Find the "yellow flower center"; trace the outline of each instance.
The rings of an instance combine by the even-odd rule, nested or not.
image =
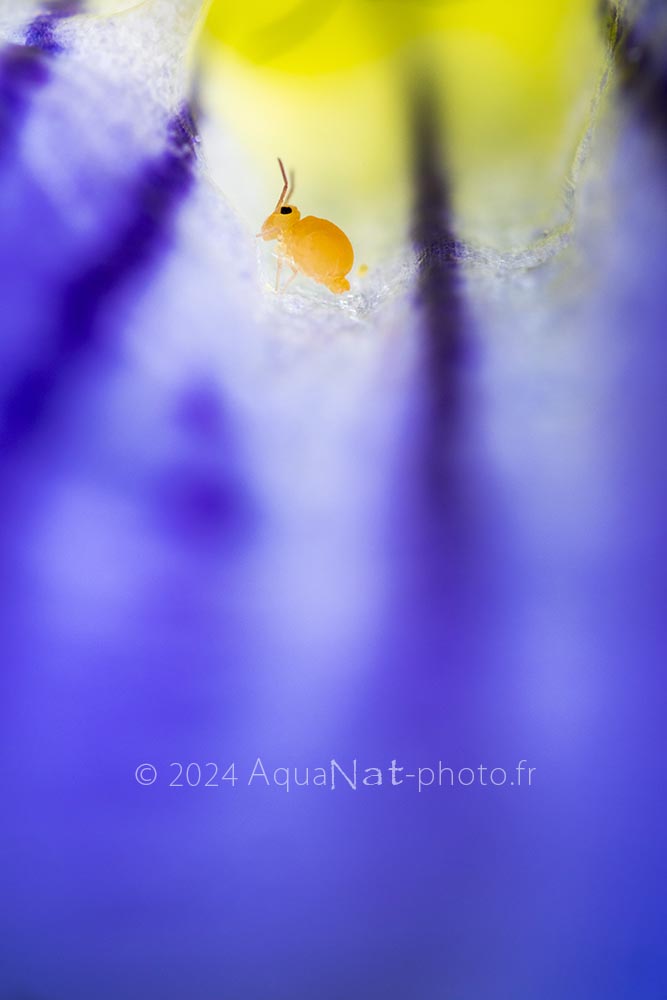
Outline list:
[[[385,253],[408,232],[411,200],[411,97],[415,77],[424,76],[440,107],[443,145],[458,228],[465,238],[510,246],[555,223],[571,158],[585,124],[601,67],[604,41],[597,18],[597,0],[326,0],[253,0],[245,4],[214,0],[205,23],[203,46],[207,83],[204,96],[265,171],[266,184],[278,194],[277,155],[297,170],[297,202],[304,213],[323,214],[345,228],[355,241]],[[270,206],[242,205],[248,215],[265,215]]]

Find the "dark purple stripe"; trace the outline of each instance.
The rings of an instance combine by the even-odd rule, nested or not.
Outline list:
[[[462,292],[458,261],[459,245],[455,237],[449,186],[443,159],[443,152],[433,88],[425,83],[415,91],[413,102],[413,135],[415,199],[412,233],[419,268],[416,295],[418,325],[422,338],[422,365],[419,394],[422,483],[437,502],[437,496],[450,489],[443,481],[449,450],[448,441],[451,434],[457,435],[456,424],[460,409],[461,372],[466,353]]]
[[[638,16],[631,22],[620,15],[617,6],[609,0],[605,0],[603,11],[607,24],[607,28],[620,76],[622,90],[633,103],[645,120],[662,132],[667,132],[667,9],[662,0],[646,2],[640,6]]]
[[[395,581],[396,614],[391,616],[390,650],[400,651],[396,665],[400,676],[413,648],[413,660],[421,672],[440,671],[447,662],[458,669],[474,657],[466,630],[474,587],[467,574],[476,530],[477,483],[470,476],[475,443],[468,422],[466,384],[468,341],[449,186],[444,161],[438,110],[427,80],[413,94],[412,109],[415,199],[412,238],[418,261],[414,330],[419,339],[419,366],[412,386],[411,403],[388,532],[398,570]]]
[[[128,219],[116,237],[88,268],[72,277],[65,285],[54,323],[51,354],[26,373],[14,387],[3,408],[0,426],[0,441],[5,448],[21,441],[44,417],[50,402],[74,360],[97,345],[100,335],[100,320],[105,313],[110,298],[139,272],[149,267],[170,244],[175,212],[193,186],[196,134],[189,108],[170,121],[167,145],[163,153],[145,165],[128,195]]]
[[[25,45],[39,50],[48,54],[58,54],[63,50],[56,38],[56,27],[58,20],[73,16],[81,11],[82,4],[73,0],[62,0],[58,2],[54,1],[46,6],[48,12],[35,18],[29,26],[26,33]]]
[[[26,34],[25,45],[30,48],[34,48],[49,54],[57,54],[62,51],[62,47],[56,39],[54,19],[50,16],[42,16],[35,19],[31,24]]]
[[[65,290],[62,313],[59,324],[58,353],[61,358],[76,352],[90,343],[94,338],[97,318],[104,309],[108,296],[115,291],[139,269],[146,266],[168,244],[175,210],[191,189],[194,177],[196,135],[190,114],[188,109],[170,122],[167,148],[161,156],[147,164],[130,195],[132,213],[126,226],[108,252],[88,269],[77,276]]]
[[[220,542],[228,543],[243,540],[255,522],[256,513],[249,497],[239,453],[237,435],[230,416],[215,384],[203,382],[191,386],[178,402],[175,415],[177,427],[187,442],[187,448],[180,456],[175,455],[167,468],[163,470],[156,484],[154,499],[160,523],[171,536],[192,545],[203,545],[208,552]]]
[[[363,707],[370,728],[390,728],[407,719],[416,731],[446,731],[454,747],[465,747],[471,711],[468,703],[471,679],[479,677],[484,668],[485,607],[490,605],[488,595],[483,596],[485,567],[488,556],[476,437],[470,424],[467,380],[470,332],[466,319],[459,268],[460,246],[455,236],[452,205],[435,91],[426,78],[412,94],[413,181],[415,190],[412,237],[419,265],[409,333],[419,337],[419,366],[412,382],[406,426],[400,450],[397,481],[392,485],[386,530],[388,605],[379,652],[383,685],[383,700]]]
[[[0,52],[0,155],[22,122],[28,109],[31,96],[48,81],[49,74],[46,62],[39,52],[16,45],[9,45]]]
[[[49,5],[49,12],[34,19],[27,28],[24,45],[7,45],[0,53],[0,157],[18,132],[29,110],[32,98],[49,80],[48,58],[62,51],[55,37],[55,26],[58,20],[73,15],[81,9],[81,4],[70,1]]]

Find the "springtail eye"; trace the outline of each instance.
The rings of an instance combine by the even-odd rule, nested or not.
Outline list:
[[[281,214],[284,215],[288,215],[292,214],[293,209],[290,207],[282,207],[281,210]]]

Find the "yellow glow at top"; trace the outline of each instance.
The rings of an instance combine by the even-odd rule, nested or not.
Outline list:
[[[298,171],[298,200],[305,211],[328,215],[360,239],[378,245],[403,239],[409,222],[411,191],[410,96],[416,75],[425,76],[441,108],[444,153],[453,188],[454,205],[462,235],[511,245],[555,219],[570,158],[582,129],[601,66],[603,43],[596,20],[597,0],[330,0],[250,0],[247,4],[213,1],[205,27],[203,52],[207,75],[206,99],[265,171],[267,190],[278,189],[275,156],[282,155]]]

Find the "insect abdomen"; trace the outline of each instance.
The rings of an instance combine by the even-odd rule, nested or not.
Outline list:
[[[349,290],[350,285],[345,276],[352,270],[354,262],[354,251],[348,238],[342,230],[329,221],[310,216],[299,221],[290,231],[286,243],[286,248],[296,267],[306,275],[330,288],[334,292],[339,293]]]

